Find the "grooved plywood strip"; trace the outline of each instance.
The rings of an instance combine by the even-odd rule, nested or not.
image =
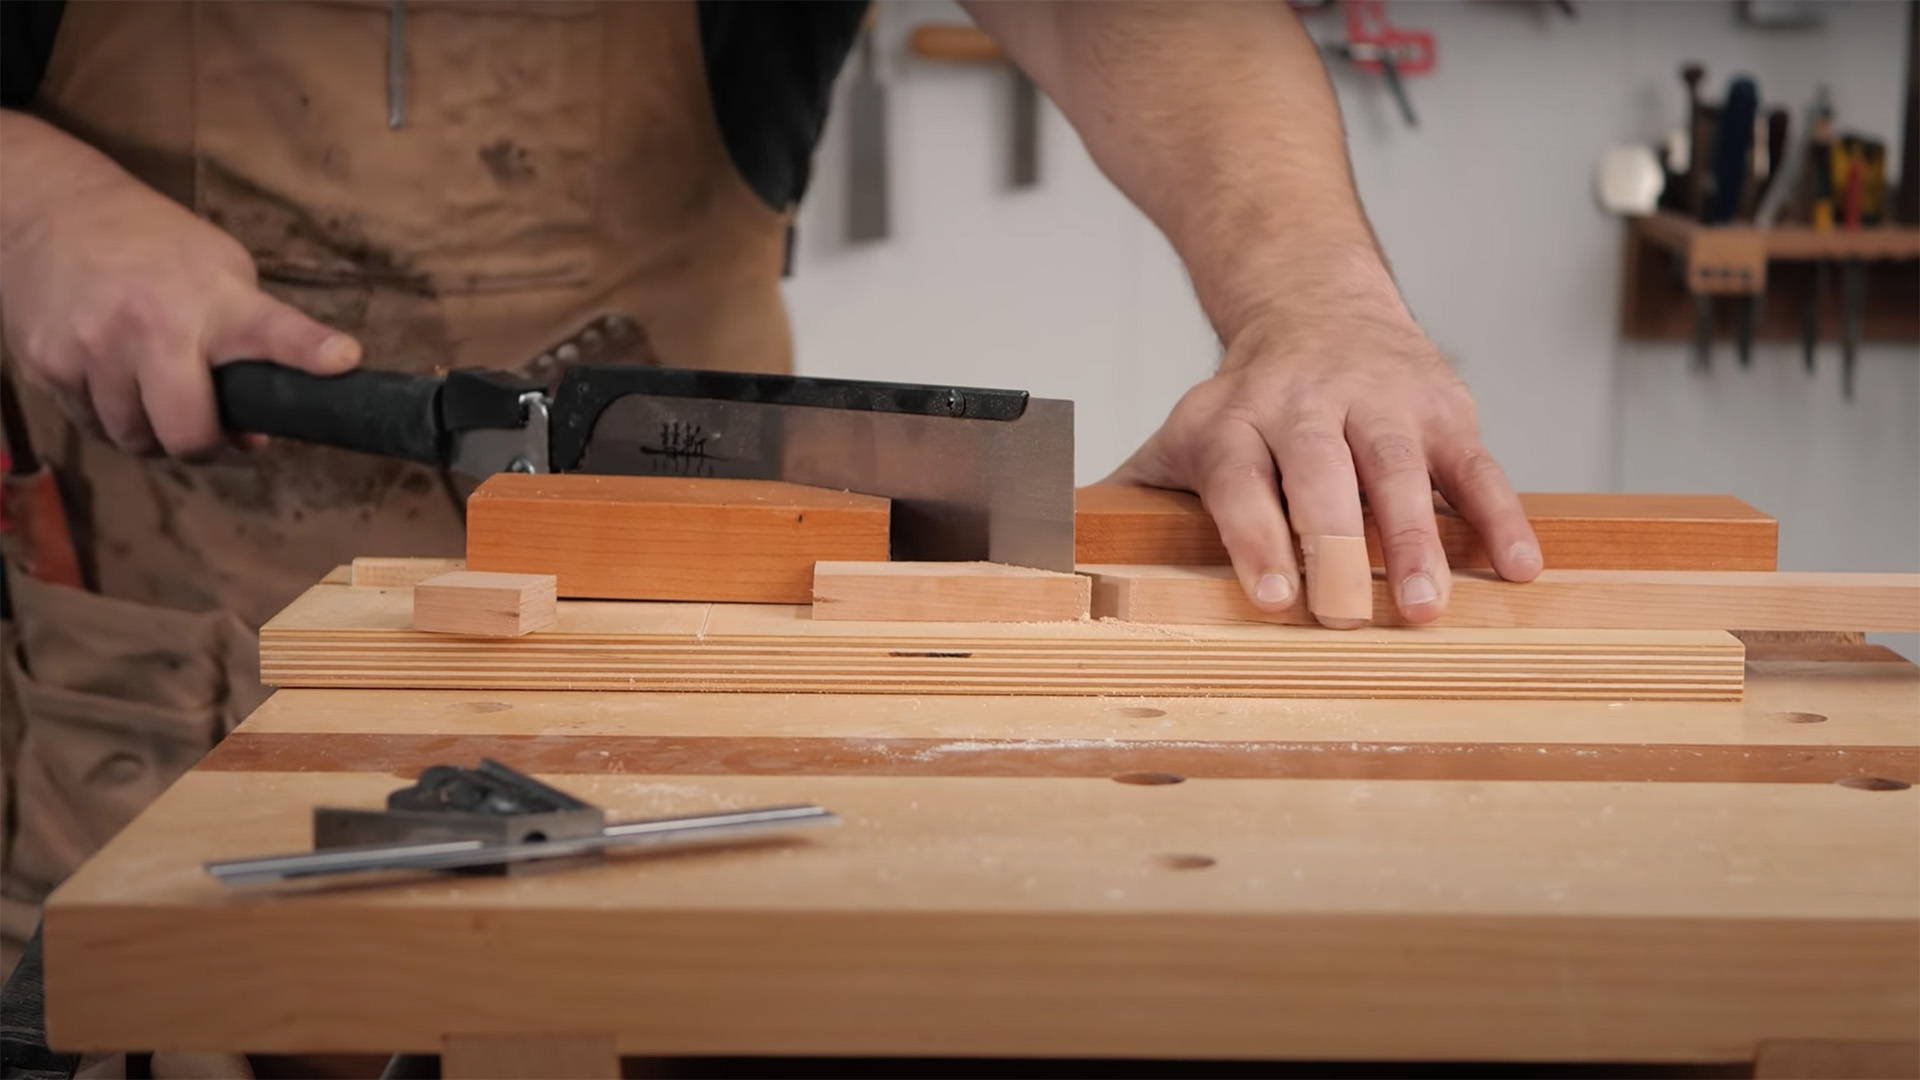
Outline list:
[[[1717,631],[1367,630],[1344,632],[1262,626],[1158,627],[1112,622],[1011,624],[822,622],[799,606],[565,602],[554,628],[520,641],[450,638],[411,631],[405,592],[318,585],[261,630],[262,679],[276,686],[841,692],[845,693],[1467,698],[1737,699],[1743,684],[1743,647],[1729,635]]]
[[[1435,626],[1468,627],[1873,631],[1920,632],[1920,574],[1669,571],[1546,570],[1533,583],[1517,584],[1500,580],[1490,571],[1456,571],[1446,613]],[[1097,579],[1095,616],[1154,623],[1196,624],[1255,622],[1313,626],[1313,617],[1302,604],[1278,613],[1265,612],[1248,601],[1237,578],[1229,567],[1090,565],[1079,568]],[[1400,625],[1399,613],[1382,574],[1375,572],[1373,612],[1377,625]]]
[[[812,614],[815,619],[836,620],[1016,622],[1079,620],[1089,617],[1091,582],[1085,575],[982,562],[877,562],[821,561],[814,568]]]
[[[1540,542],[1547,567],[1561,569],[1732,570],[1765,571],[1776,569],[1777,522],[1739,499],[1724,495],[1559,493],[1522,493],[1519,497]],[[1126,485],[1099,484],[1080,489],[1076,497],[1076,560],[1082,563],[1209,565],[1229,562],[1214,524],[1195,494]],[[1450,566],[1485,567],[1490,564],[1471,526],[1436,498],[1437,526]],[[1381,565],[1381,548],[1370,516],[1365,527],[1373,565]]]

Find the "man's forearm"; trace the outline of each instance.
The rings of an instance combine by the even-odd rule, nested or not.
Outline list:
[[[977,0],[967,9],[1062,108],[1103,170],[1169,237],[1193,276],[1196,291],[1217,332],[1229,339],[1253,321],[1273,316],[1295,327],[1356,318],[1405,318],[1406,314],[1354,192],[1338,108],[1316,48],[1283,3],[1032,3]]]
[[[30,115],[12,110],[0,110],[0,253],[17,246],[23,240],[23,231],[44,222],[49,200],[82,197],[101,184],[128,181],[128,175],[110,159],[82,141]]]

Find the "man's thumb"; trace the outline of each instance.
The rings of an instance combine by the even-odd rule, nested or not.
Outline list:
[[[216,364],[237,360],[266,360],[319,375],[339,374],[356,367],[362,358],[362,347],[354,338],[314,320],[293,307],[263,293],[254,293],[230,312],[224,332],[215,332],[209,353]]]

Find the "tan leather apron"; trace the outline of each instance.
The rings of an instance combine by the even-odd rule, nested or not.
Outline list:
[[[263,288],[362,340],[367,366],[422,372],[460,366],[516,368],[594,319],[616,313],[639,321],[659,362],[680,366],[783,371],[789,366],[788,328],[778,289],[787,217],[765,206],[732,167],[713,119],[692,3],[410,1],[404,8],[402,126],[388,126],[391,5],[350,0],[227,3],[202,1],[68,4],[37,110],[237,237],[258,261]],[[8,937],[23,931],[22,914],[259,701],[252,631],[301,590],[356,554],[458,554],[462,547],[461,490],[435,469],[284,442],[198,466],[129,457],[67,424],[46,400],[28,395],[34,445],[62,474],[78,539],[91,560],[97,595],[29,581],[15,585],[18,647],[7,655],[12,786],[18,811],[4,873]]]

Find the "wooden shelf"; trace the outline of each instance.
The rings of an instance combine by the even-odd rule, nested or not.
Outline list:
[[[1764,229],[1746,225],[1707,226],[1673,213],[1662,212],[1633,219],[1634,226],[1657,245],[1684,254],[1697,245],[1758,245],[1768,260],[1862,259],[1873,260],[1920,259],[1920,228],[1905,226],[1878,226],[1856,229],[1819,230],[1799,224]]]
[[[1622,333],[1632,340],[1690,340],[1697,315],[1696,296],[1764,297],[1757,341],[1799,341],[1805,310],[1811,300],[1820,310],[1820,340],[1837,342],[1839,330],[1839,275],[1832,263],[1857,259],[1869,262],[1862,337],[1865,342],[1920,342],[1920,251],[1920,229],[1905,226],[1823,231],[1801,226],[1760,229],[1745,225],[1705,226],[1668,212],[1630,219],[1625,233]],[[1738,318],[1737,305],[1719,303],[1712,311],[1717,342],[1731,343]],[[1826,280],[1816,299],[1817,269],[1825,265]]]

